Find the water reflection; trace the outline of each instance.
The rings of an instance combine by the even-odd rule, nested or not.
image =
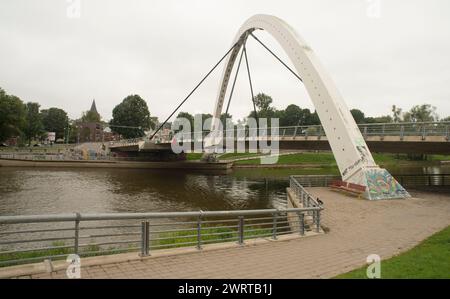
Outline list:
[[[138,212],[161,211],[215,210],[270,208],[276,206],[285,199],[285,189],[288,183],[286,177],[268,180],[261,178],[249,178],[230,175],[209,175],[177,171],[142,170],[136,169],[27,169],[1,168],[0,173],[0,215],[36,214],[78,212],[90,213],[95,212]]]
[[[285,189],[288,185],[288,175],[293,174],[319,174],[336,172],[336,169],[301,168],[291,169],[245,169],[234,171],[230,174],[206,174],[169,170],[123,169],[78,169],[8,168],[0,168],[0,215],[11,215],[80,212],[84,213],[101,212],[131,212],[209,210],[254,209],[278,207],[286,200]],[[387,167],[392,174],[415,174],[424,173],[429,174],[450,173],[450,165],[418,165],[414,166]]]

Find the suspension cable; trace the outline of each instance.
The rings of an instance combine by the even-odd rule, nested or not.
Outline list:
[[[252,33],[249,34],[257,41],[270,53],[281,63],[298,79],[302,82],[304,82],[303,81],[300,76],[296,73],[280,58],[273,52],[262,42]]]
[[[255,100],[253,91],[253,87],[251,77],[248,60],[246,48],[246,46],[244,42],[243,49],[244,55],[246,63],[247,70],[250,87],[251,94],[252,98],[253,105],[255,116],[257,122],[258,124],[258,117],[256,109]]]
[[[163,127],[168,121],[188,99],[198,88],[206,79],[217,67],[228,55],[236,46],[239,42],[238,40],[226,53],[214,66],[203,78],[195,87],[168,117],[159,127],[151,136],[149,139],[151,140]]]
[[[236,72],[232,86],[230,93],[226,110],[225,115],[227,115],[229,110],[231,100],[234,92],[235,86],[237,79],[241,64],[244,52],[242,49],[241,54],[239,60],[238,66]]]

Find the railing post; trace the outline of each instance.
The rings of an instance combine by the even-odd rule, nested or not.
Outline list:
[[[303,207],[306,207],[307,206],[306,197],[303,191],[304,190],[301,190],[302,204]]]
[[[426,127],[427,126],[423,125],[422,134],[422,140],[423,142],[426,138]]]
[[[243,245],[244,243],[244,218],[243,216],[239,216],[238,219],[238,243],[239,245]]]
[[[404,139],[404,127],[405,126],[401,125],[400,130],[400,140],[403,141]]]
[[[316,210],[316,232],[319,233],[320,231],[320,210]]]
[[[382,127],[382,133],[380,139],[383,140],[384,140],[385,132],[385,124],[383,124]]]
[[[278,213],[274,213],[272,214],[273,220],[272,237],[272,239],[276,240],[277,238],[277,223]]]
[[[301,236],[302,234],[302,237],[305,233],[304,216],[304,214],[300,212],[298,212],[299,224],[299,232]]]
[[[197,249],[200,250],[202,249],[201,244],[202,246],[201,237],[201,216],[202,215],[198,216],[197,221]]]
[[[367,126],[364,126],[364,131],[363,135],[365,136],[363,136],[365,140],[367,137]]]
[[[295,139],[297,134],[298,126],[296,126],[294,131],[293,138],[294,139]]]
[[[77,254],[78,254],[79,250],[79,227],[80,219],[81,217],[79,213],[76,213],[75,228],[74,245],[74,253]]]
[[[141,252],[140,256],[143,257],[148,256],[149,254],[149,222],[147,221],[142,221],[141,224]]]
[[[446,127],[446,140],[449,141],[450,139],[450,132],[448,124]]]

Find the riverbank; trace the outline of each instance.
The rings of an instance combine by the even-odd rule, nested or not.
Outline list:
[[[125,168],[148,169],[175,169],[198,170],[220,170],[241,169],[322,169],[332,170],[332,172],[338,172],[337,164],[332,152],[287,152],[279,155],[275,161],[271,164],[261,164],[261,158],[268,156],[256,153],[229,153],[219,156],[219,162],[215,163],[207,163],[200,160],[203,153],[188,153],[186,161],[156,162],[134,161],[94,160],[36,160],[12,159],[0,158],[0,167],[43,167],[96,168]],[[373,153],[374,159],[378,165],[385,168],[396,167],[424,167],[440,165],[450,165],[450,156],[436,155],[428,157],[428,160],[408,160],[407,155],[387,154],[383,154]]]
[[[64,168],[122,168],[145,169],[178,169],[201,170],[227,170],[232,167],[232,163],[228,162],[208,163],[197,161],[183,161],[161,162],[130,161],[97,161],[75,160],[44,160],[40,161],[13,159],[0,159],[0,167],[42,167],[49,168],[47,167]]]

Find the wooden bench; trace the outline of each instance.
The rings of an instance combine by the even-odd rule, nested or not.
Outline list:
[[[328,186],[334,190],[341,191],[355,195],[359,197],[364,194],[366,190],[366,186],[364,186],[339,180],[335,180]]]

